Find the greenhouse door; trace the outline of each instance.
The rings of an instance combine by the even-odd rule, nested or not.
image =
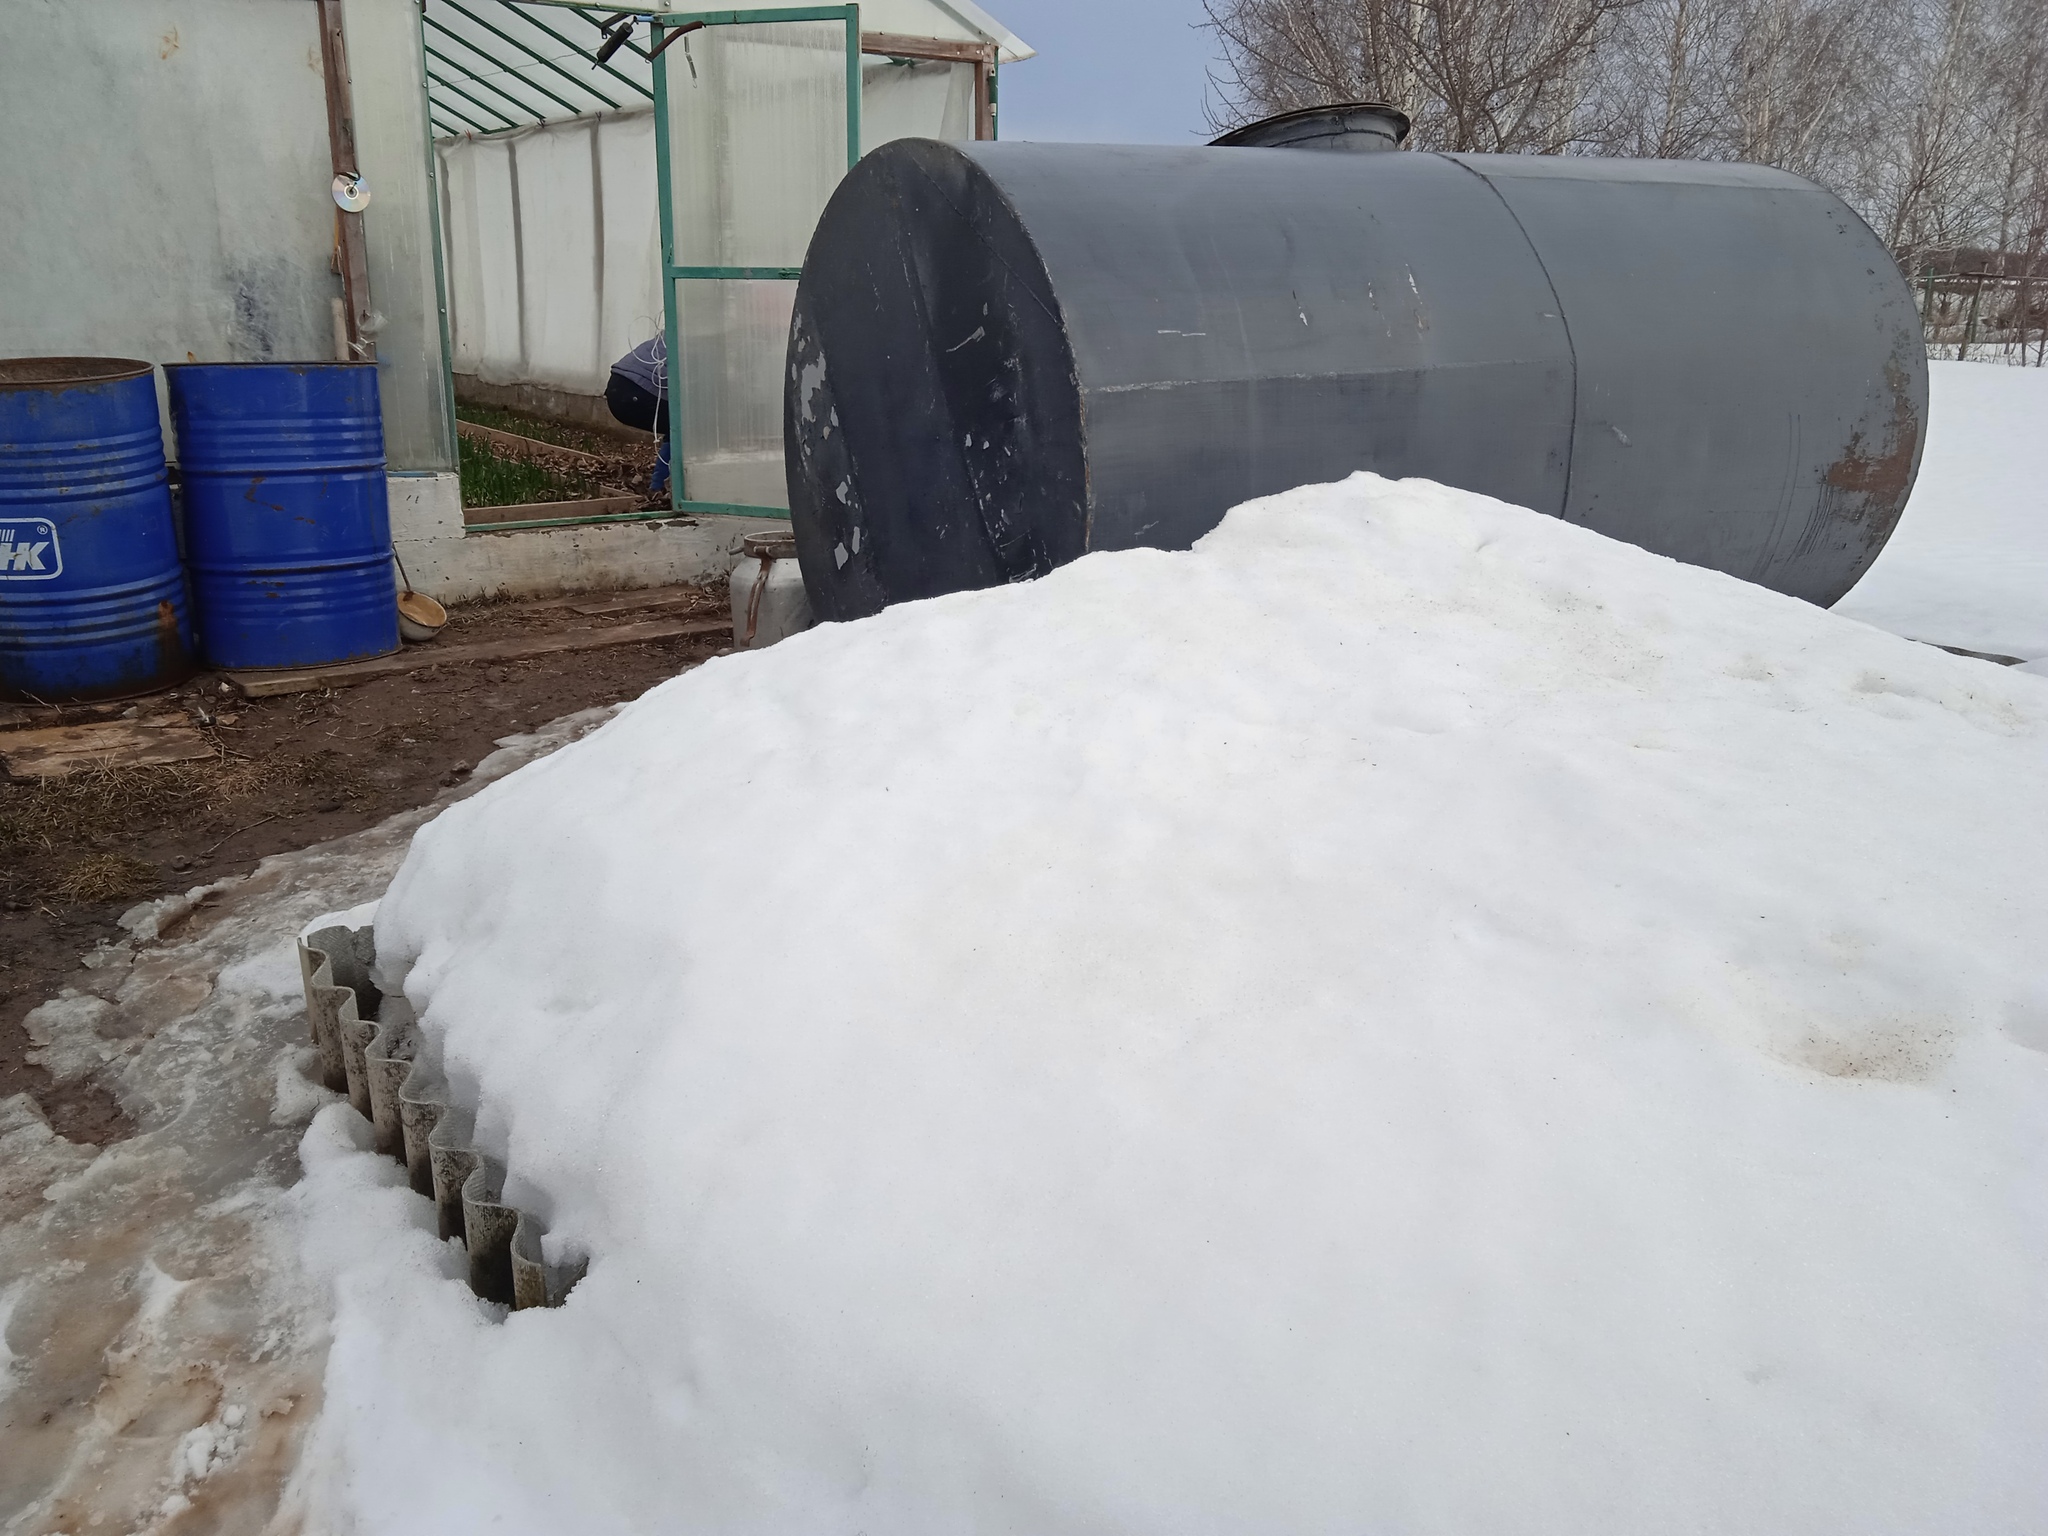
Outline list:
[[[673,505],[676,510],[775,517],[787,516],[782,429],[782,376],[795,285],[810,237],[832,191],[860,153],[860,8],[849,5],[657,15],[652,29],[658,177],[670,407]]]

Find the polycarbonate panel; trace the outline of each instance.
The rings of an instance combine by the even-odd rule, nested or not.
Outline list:
[[[600,179],[603,220],[602,258],[598,274],[601,301],[603,345],[598,353],[608,376],[610,363],[665,328],[658,217],[654,121],[651,110],[604,118],[599,136],[599,161],[592,171]]]
[[[665,54],[671,150],[675,265],[799,267],[823,206],[847,169],[845,24],[832,21],[713,26],[686,36]]]
[[[523,287],[524,375],[531,379],[566,379],[577,393],[602,394],[616,353],[604,354],[599,316],[597,219],[601,216],[601,192],[595,176],[597,119],[583,119],[534,131],[518,138],[512,147],[519,188],[520,273]]]
[[[613,361],[664,329],[652,110],[578,119],[493,138],[454,137],[438,143],[455,372],[495,384],[534,383],[589,397],[603,394]]]
[[[970,141],[974,136],[974,65],[962,62],[916,61],[870,56],[862,60],[862,153],[899,138],[914,137]]]
[[[682,374],[680,423],[685,493],[690,499],[782,508],[787,506],[782,427],[782,377],[796,283],[789,281],[684,279],[676,283]]]
[[[370,186],[373,198],[363,220],[373,310],[382,318],[375,337],[388,463],[393,470],[442,471],[455,469],[454,436],[436,264],[435,218],[438,193],[431,176],[418,13],[412,0],[344,0],[343,21],[349,59],[359,166]],[[317,54],[309,61],[310,91],[320,91]]]

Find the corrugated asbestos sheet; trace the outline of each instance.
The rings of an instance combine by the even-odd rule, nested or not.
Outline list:
[[[307,1015],[326,1087],[346,1094],[356,1110],[372,1123],[375,1150],[405,1164],[412,1189],[436,1202],[440,1237],[462,1239],[469,1255],[469,1285],[479,1297],[517,1309],[558,1305],[583,1272],[583,1262],[550,1266],[543,1254],[544,1229],[536,1219],[502,1202],[506,1169],[473,1144],[474,1107],[454,1103],[445,1078],[425,1051],[413,1011],[403,996],[384,996],[371,978],[375,932],[336,926],[317,931],[299,942]]]

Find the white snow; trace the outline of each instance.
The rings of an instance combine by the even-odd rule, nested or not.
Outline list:
[[[1920,640],[2029,661],[2048,657],[2048,370],[1979,363],[1931,361],[1929,435],[1915,489],[1896,532],[1867,574],[1833,611]]]
[[[327,913],[313,919],[301,928],[298,937],[302,939],[327,927],[338,926],[356,928],[374,924],[379,902],[374,899],[345,910]],[[298,983],[296,950],[288,944],[285,951],[291,956],[293,982]]]
[[[213,885],[194,887],[185,892],[152,899],[133,906],[120,915],[116,924],[128,932],[132,943],[151,944],[187,917],[210,897],[224,888],[224,882]]]
[[[314,1082],[294,931],[316,913],[353,909],[389,884],[416,827],[470,786],[448,787],[435,802],[338,840],[264,859],[254,871],[130,911],[126,933],[89,951],[57,995],[29,1014],[38,1061],[62,1075],[89,1072],[131,1115],[136,1133],[103,1148],[64,1140],[28,1093],[0,1096],[0,1530],[131,1533],[299,1531],[325,1536],[333,1527],[278,1505],[319,1406],[327,1352],[330,1286],[309,1280],[300,1251],[297,1147],[314,1112],[335,1099]],[[506,771],[581,729],[559,721],[542,732],[500,743]]]
[[[59,1085],[81,1079],[113,1058],[118,1048],[98,1034],[98,1027],[115,1013],[112,1003],[66,986],[58,995],[38,1005],[23,1018],[23,1028],[35,1048],[24,1054],[26,1060],[45,1069]]]
[[[8,1342],[7,1333],[15,1309],[28,1284],[24,1281],[18,1281],[0,1289],[0,1402],[12,1392],[15,1384],[13,1367],[16,1357]]]
[[[2040,921],[2048,859],[2048,689],[1483,497],[1361,476],[1241,506],[1191,553],[1098,553],[1034,583],[909,605],[702,666],[423,827],[377,915],[380,967],[403,982],[529,1206],[593,1262],[565,1308],[500,1317],[462,1287],[460,1260],[345,1106],[321,1110],[304,1141],[303,1242],[337,1297],[322,1423],[297,1496],[333,1526],[408,1532],[1574,1532],[2019,1531],[2048,1525],[2048,986]]]

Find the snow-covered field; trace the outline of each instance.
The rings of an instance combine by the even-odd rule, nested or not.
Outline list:
[[[1192,552],[1097,554],[1036,583],[912,605],[703,666],[423,828],[377,916],[381,963],[404,983],[527,1205],[592,1265],[564,1308],[502,1316],[468,1294],[430,1216],[343,1104],[314,1119],[296,1198],[309,1259],[337,1296],[323,1415],[296,1492],[314,1527],[409,1532],[1564,1532],[2023,1531],[2048,1524],[2048,1067],[2048,687],[1480,497],[1364,476],[1243,506]]]
[[[1930,432],[1915,490],[1896,532],[1875,565],[1833,611],[1915,639],[2033,662],[2048,657],[2048,370],[1969,362],[1930,362]]]

